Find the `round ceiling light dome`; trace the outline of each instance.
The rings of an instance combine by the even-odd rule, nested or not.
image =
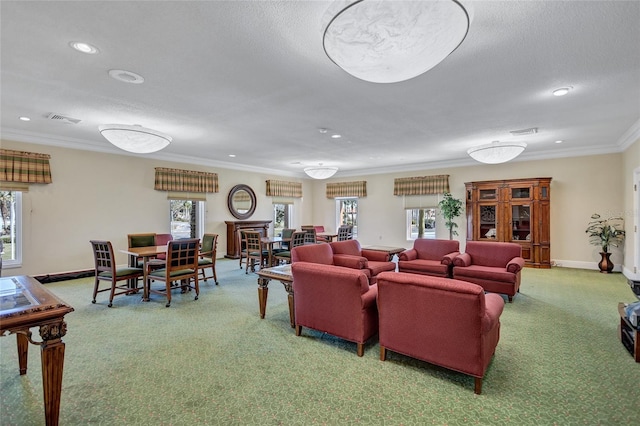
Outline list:
[[[114,79],[125,83],[136,84],[140,84],[145,81],[144,77],[136,73],[130,71],[115,69],[109,71],[109,76]]]

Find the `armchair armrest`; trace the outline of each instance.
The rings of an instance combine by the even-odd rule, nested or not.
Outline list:
[[[507,272],[516,273],[523,269],[525,261],[522,257],[516,257],[509,261],[509,262],[506,267]]]
[[[500,295],[494,294],[490,295],[488,293],[485,297],[485,311],[484,316],[482,321],[483,325],[483,331],[485,332],[491,330],[499,320],[504,308],[504,301]]]
[[[378,292],[377,284],[372,284],[367,292],[363,293],[361,297],[362,302],[362,306],[363,308],[367,308],[371,306],[376,305]]]
[[[365,257],[367,260],[374,261],[378,261],[385,262],[390,260],[390,257],[388,253],[381,251],[362,249],[361,252],[361,256]]]
[[[368,267],[368,263],[366,258],[359,256],[350,255],[346,254],[333,254],[333,262],[335,266],[339,266],[344,267],[355,269],[364,269]]]
[[[417,259],[417,250],[413,249],[407,249],[399,254],[398,256],[400,261],[408,261]]]
[[[445,265],[449,265],[453,264],[454,259],[461,253],[457,251],[448,254],[443,257],[441,261],[441,264]]]
[[[466,267],[471,265],[471,258],[469,254],[467,253],[463,253],[458,255],[453,259],[453,262],[454,266]]]

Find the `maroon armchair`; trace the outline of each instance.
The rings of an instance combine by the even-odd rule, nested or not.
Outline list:
[[[366,274],[361,270],[316,263],[302,262],[293,262],[292,266],[296,335],[300,337],[303,327],[305,327],[327,333],[357,344],[357,355],[361,357],[364,353],[364,345],[368,339],[378,332],[378,315],[376,303],[377,285],[370,286]]]
[[[506,294],[510,303],[519,290],[521,278],[521,271],[524,266],[524,260],[521,256],[521,246],[516,243],[473,241],[466,242],[465,253],[459,255],[454,259],[453,278],[477,284],[483,287],[486,291],[491,292]]]
[[[360,243],[356,240],[347,240],[343,241],[338,241],[329,243],[334,254],[334,258],[345,259],[356,257],[364,258],[366,260],[366,264],[365,268],[369,270],[370,281],[374,284],[378,274],[385,271],[395,271],[396,267],[395,263],[390,261],[390,257],[388,253],[380,251],[369,250],[361,248]]]
[[[384,362],[388,350],[475,377],[474,393],[480,394],[482,390],[482,381],[499,341],[500,329],[499,319],[504,307],[504,300],[498,294],[485,294],[482,286],[457,280],[414,274],[385,272],[378,276],[378,299],[380,359]]]
[[[348,256],[335,256],[329,244],[310,244],[294,247],[291,251],[291,263],[302,262],[306,262],[345,267],[353,269],[362,270],[369,279],[370,277],[370,272],[366,267],[367,261],[364,257]]]
[[[413,247],[399,254],[398,271],[403,272],[450,278],[452,275],[453,260],[459,253],[459,242],[455,240],[429,239],[420,238],[415,240]]]

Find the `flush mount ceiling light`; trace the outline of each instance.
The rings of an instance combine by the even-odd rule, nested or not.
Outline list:
[[[116,80],[126,83],[136,84],[140,84],[144,82],[144,77],[131,71],[115,69],[111,69],[108,73],[110,77]]]
[[[323,29],[323,47],[328,57],[341,68],[353,76],[366,81],[377,83],[392,83],[411,79],[431,69],[441,62],[459,46],[467,35],[470,20],[469,15],[463,6],[454,0],[406,1],[384,0],[335,1],[325,14]]]
[[[87,54],[95,54],[99,53],[99,50],[94,46],[90,44],[82,42],[74,41],[73,41],[69,43],[70,47],[80,52]]]
[[[103,137],[117,147],[129,152],[142,154],[156,152],[168,146],[173,141],[171,137],[160,132],[136,125],[107,124],[99,126],[99,130]]]
[[[326,179],[332,176],[338,171],[338,167],[328,166],[324,166],[321,164],[319,165],[305,168],[304,171],[308,176],[314,179]]]
[[[523,142],[504,142],[494,141],[494,142],[471,148],[467,152],[474,160],[488,164],[497,164],[507,162],[515,158],[522,153],[527,146],[527,144]]]
[[[553,91],[552,94],[555,96],[563,96],[567,94],[568,94],[571,89],[571,87],[562,87],[564,88],[559,88]]]

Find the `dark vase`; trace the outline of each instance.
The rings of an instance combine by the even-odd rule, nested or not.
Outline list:
[[[614,267],[613,263],[610,259],[611,253],[607,252],[600,252],[600,254],[602,258],[598,265],[601,273],[611,273]]]

